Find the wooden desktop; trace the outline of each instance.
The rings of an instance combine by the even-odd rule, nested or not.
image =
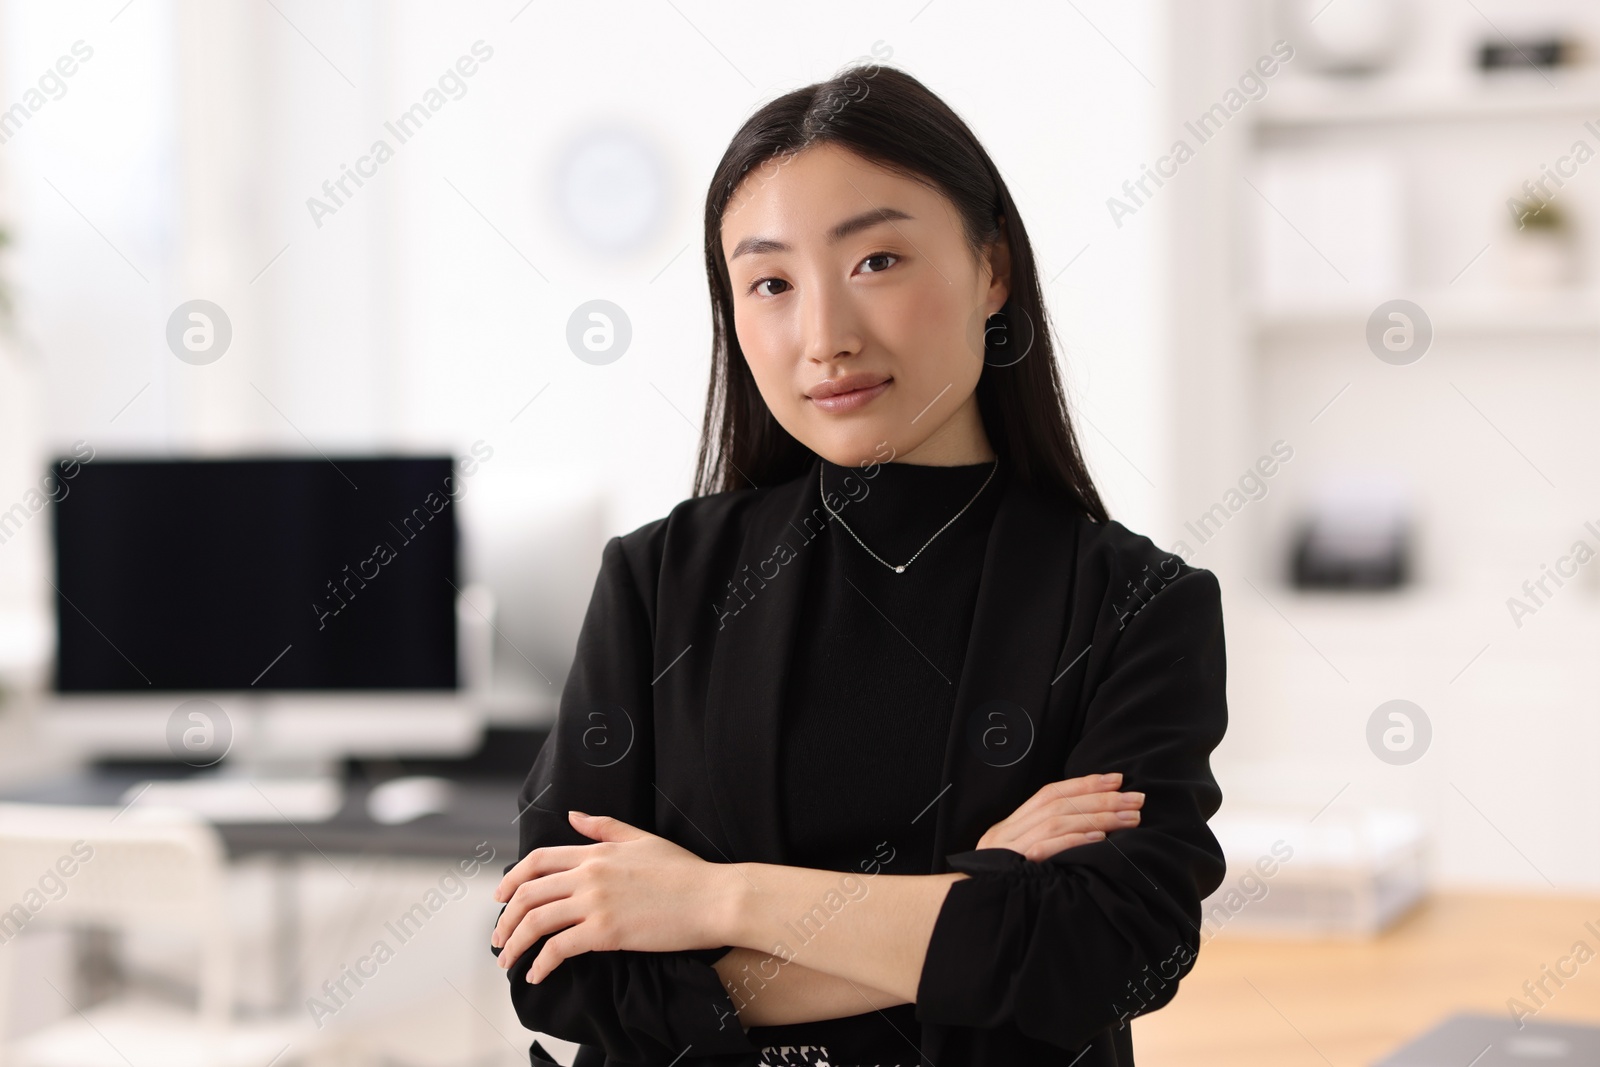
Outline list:
[[[1511,1016],[1511,998],[1533,1011],[1528,1020],[1600,1023],[1600,898],[1438,892],[1373,940],[1303,941],[1251,937],[1225,930],[1204,944],[1196,964],[1169,1006],[1133,1022],[1136,1056],[1141,1067],[1366,1067],[1450,1014],[1467,1009]]]

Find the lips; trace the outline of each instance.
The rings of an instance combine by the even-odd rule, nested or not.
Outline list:
[[[878,373],[861,372],[846,375],[833,379],[825,379],[807,390],[806,395],[814,400],[818,400],[851,392],[870,388],[887,381],[889,376]]]
[[[887,390],[892,381],[890,377],[880,374],[861,373],[823,381],[808,391],[807,395],[819,409],[832,413],[851,411],[868,403]]]

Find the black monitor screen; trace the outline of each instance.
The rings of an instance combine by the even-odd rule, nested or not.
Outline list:
[[[370,459],[62,460],[54,469],[64,493],[54,506],[58,646],[56,685],[60,691],[447,689],[457,685],[455,597],[457,544],[451,458]]]

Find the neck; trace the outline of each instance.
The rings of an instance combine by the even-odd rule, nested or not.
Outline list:
[[[987,436],[978,410],[976,394],[968,396],[966,403],[926,439],[914,448],[894,458],[896,462],[935,466],[953,466],[992,462],[997,455]]]

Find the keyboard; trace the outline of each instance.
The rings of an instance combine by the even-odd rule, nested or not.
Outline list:
[[[344,800],[342,784],[334,778],[258,778],[243,776],[203,776],[182,779],[146,781],[134,784],[121,797],[122,803],[135,807],[173,807],[190,811],[213,823],[313,823],[326,821],[340,810]]]

